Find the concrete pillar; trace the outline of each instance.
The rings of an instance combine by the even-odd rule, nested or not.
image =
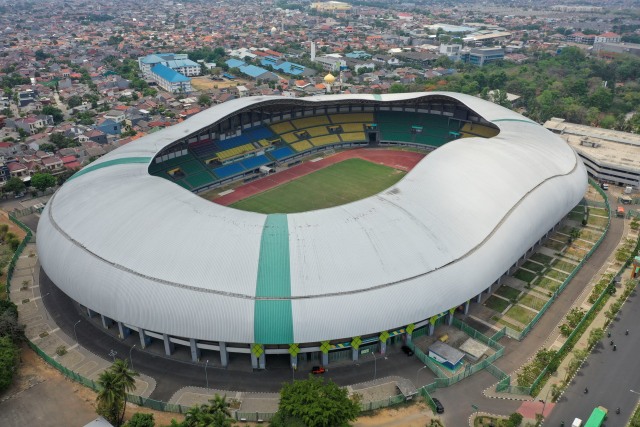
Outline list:
[[[259,370],[260,369],[266,369],[266,355],[264,352],[258,359]]]
[[[170,341],[170,338],[168,334],[163,334],[164,349],[167,356],[171,356],[172,354],[175,350],[175,345],[174,343]]]
[[[220,353],[220,357],[221,365],[226,368],[228,365],[228,354],[225,342],[221,342],[219,343]]]
[[[321,351],[322,356],[321,358],[322,362],[322,366],[326,366],[325,367],[329,365],[329,360],[328,353],[322,353]]]
[[[145,330],[141,328],[139,328],[138,333],[139,331],[139,335],[141,346],[141,348],[145,348],[149,345],[151,344],[151,339],[152,338],[147,335]]]
[[[502,276],[499,278],[498,279],[496,283],[499,287],[502,283],[503,276]]]
[[[95,312],[89,308],[87,306],[87,314],[89,318],[93,318],[93,317],[95,314]]]
[[[359,350],[355,348],[352,347],[352,361],[357,361],[359,357]]]
[[[428,326],[428,336],[432,336],[434,334],[435,330],[435,326],[431,323],[429,323]]]
[[[110,327],[113,323],[112,319],[109,318],[101,314],[101,318],[102,324],[105,329],[109,329]]]
[[[381,341],[380,344],[380,353],[381,355],[385,355],[387,347],[387,341]]]
[[[464,314],[467,315],[469,310],[470,305],[470,301],[466,301],[464,304]]]
[[[491,284],[487,289],[487,294],[491,294],[493,289],[493,284]]]
[[[298,358],[296,354],[296,356],[290,355],[290,363],[291,367],[295,370],[297,370],[298,362]]]
[[[411,343],[412,339],[412,335],[408,333],[405,332],[404,336],[404,340],[406,344],[407,344]]]
[[[476,301],[477,303],[481,303],[482,296],[482,292],[480,293],[476,296]]]
[[[191,338],[190,341],[190,346],[192,361],[197,362],[199,361],[200,357],[200,350],[197,346],[197,342],[196,339]]]
[[[121,322],[117,322],[119,331],[119,335],[121,339],[123,339],[127,338],[130,334],[130,329],[127,327]]]
[[[452,325],[453,321],[453,313],[449,313],[445,316],[447,316],[447,323],[450,327]]]
[[[251,354],[251,358],[252,368],[254,369],[258,369],[258,359],[252,352]]]

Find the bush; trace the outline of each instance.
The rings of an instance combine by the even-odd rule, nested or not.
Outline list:
[[[135,413],[129,421],[124,427],[154,427],[155,425],[153,414],[139,413]]]
[[[0,338],[0,392],[4,391],[11,385],[15,371],[16,371],[19,353],[18,348],[8,335]]]

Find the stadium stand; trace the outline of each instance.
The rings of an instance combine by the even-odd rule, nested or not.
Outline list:
[[[245,169],[250,170],[257,168],[272,161],[264,155],[259,155],[257,156],[245,159],[239,162]]]
[[[339,136],[334,134],[335,135],[330,135],[322,136],[314,138],[311,138],[310,141],[314,146],[321,146],[340,142],[340,140]]]
[[[281,134],[295,130],[294,126],[288,121],[284,121],[286,122],[282,122],[270,125],[272,131],[276,134]]]
[[[281,160],[291,156],[291,155],[295,154],[295,152],[292,148],[288,146],[283,146],[285,147],[278,148],[274,150],[269,153],[271,156],[277,160]]]
[[[352,132],[358,132],[363,130],[363,123],[344,123],[346,124],[341,124],[341,129],[342,127],[343,132],[347,133]]]
[[[295,127],[295,128],[299,130],[308,128],[316,126],[326,125],[330,124],[329,118],[325,115],[320,115],[318,116],[310,117],[293,120],[291,122]]]
[[[291,144],[291,146],[295,151],[300,152],[308,150],[312,148],[313,148],[313,146],[309,141],[305,140],[297,142]]]
[[[313,127],[305,129],[309,134],[312,137],[320,136],[324,135],[329,134],[329,132],[326,126],[320,126],[316,127]]]
[[[329,116],[331,122],[335,124],[350,123],[356,123],[360,122],[365,123],[369,123],[374,122],[374,113],[350,113],[348,114],[334,114]]]
[[[213,171],[218,177],[222,178],[226,178],[243,172],[244,168],[240,164],[236,163],[231,164],[212,169]]]
[[[255,150],[257,148],[252,144],[245,144],[238,147],[233,148],[216,153],[216,157],[221,160],[226,160]]]
[[[460,129],[460,121],[449,117],[432,114],[427,114],[404,112],[378,112],[376,119],[381,135],[382,141],[413,143],[435,146],[440,146],[451,140],[451,132],[457,133]]]
[[[340,137],[343,142],[362,142],[366,141],[366,134],[363,132],[354,132],[352,133],[346,133],[340,134]]]
[[[478,124],[469,123],[465,123],[460,130],[462,137],[471,137],[478,136],[486,138],[490,138],[497,135],[499,132],[498,130],[490,127]]]
[[[296,132],[289,132],[291,133],[286,133],[281,135],[282,140],[283,140],[287,143],[291,144],[298,140],[298,138],[295,133]]]

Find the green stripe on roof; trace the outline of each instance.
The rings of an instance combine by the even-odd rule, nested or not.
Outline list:
[[[256,289],[256,300],[254,310],[254,342],[261,344],[278,344],[293,343],[293,318],[292,314],[289,245],[288,225],[287,216],[283,214],[268,215],[263,229],[261,240]]]
[[[375,100],[380,101],[382,101],[382,96],[379,94],[374,94],[373,96]]]
[[[522,122],[530,124],[538,124],[535,122],[530,120],[520,119],[493,119],[495,120],[491,120],[491,122],[499,122],[503,121],[512,122]]]
[[[90,165],[86,167],[79,171],[69,178],[70,180],[76,178],[92,171],[116,165],[124,164],[147,163],[151,162],[151,157],[130,157],[126,158],[121,158],[112,160],[108,160],[104,162],[97,164]]]

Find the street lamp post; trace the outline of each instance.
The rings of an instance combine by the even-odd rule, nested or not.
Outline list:
[[[209,388],[208,379],[207,370],[207,366],[209,361],[207,359],[206,362],[205,367],[205,371],[206,387],[208,391]]]
[[[114,364],[115,362],[115,356],[117,355],[117,351],[116,351],[112,349],[111,349],[109,353],[109,357],[110,355],[113,359]]]
[[[77,321],[74,325],[73,330],[74,328],[74,333],[76,340],[76,344],[80,345],[79,344],[79,343],[77,335],[76,327],[81,321],[81,319]]]
[[[416,388],[418,388],[418,375],[420,371],[428,367],[426,365],[418,369],[416,373],[416,377],[415,384]]]
[[[640,392],[635,391],[631,389],[630,392],[636,394],[640,395]]]
[[[130,357],[131,369],[133,370],[134,368],[132,358],[132,351],[136,346],[136,344],[135,344],[131,347],[130,352]]]

